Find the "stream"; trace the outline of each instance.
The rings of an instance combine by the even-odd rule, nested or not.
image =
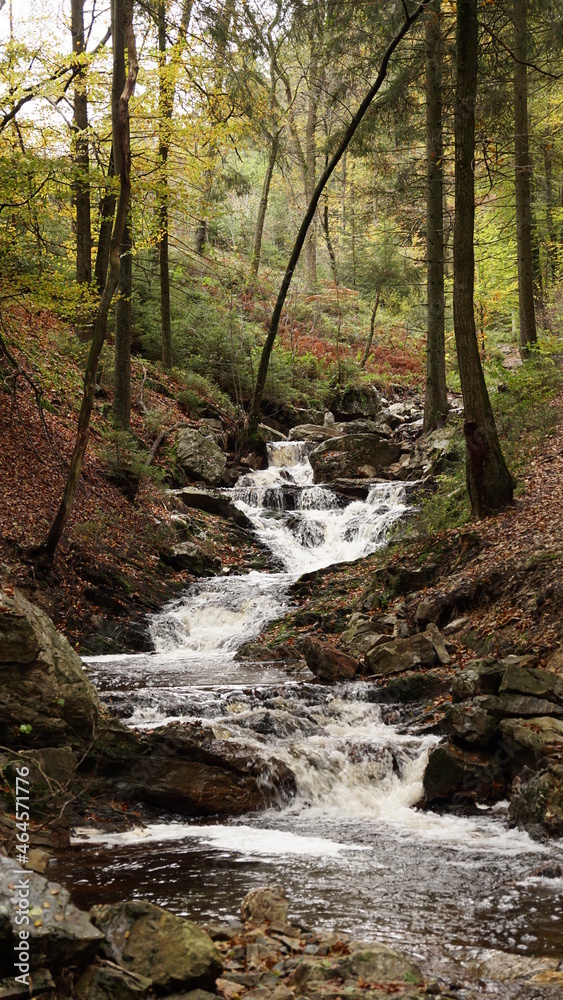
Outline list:
[[[296,775],[297,797],[261,814],[212,823],[167,816],[141,830],[113,834],[77,830],[82,847],[57,863],[51,876],[71,884],[78,905],[143,897],[199,921],[236,918],[243,895],[256,886],[277,882],[284,884],[293,914],[317,927],[336,927],[362,939],[379,938],[430,962],[460,962],[481,948],[529,955],[563,955],[563,906],[560,881],[529,874],[548,859],[563,860],[562,846],[536,844],[526,834],[508,829],[503,802],[473,818],[435,815],[418,809],[427,754],[437,737],[416,735],[384,723],[370,683],[320,685],[307,673],[292,675],[282,663],[237,662],[236,650],[291,608],[290,587],[303,573],[366,555],[385,545],[392,526],[409,511],[404,486],[394,483],[373,485],[365,500],[347,501],[326,487],[315,486],[307,455],[313,445],[291,442],[269,446],[269,468],[245,475],[229,493],[273,555],[277,571],[218,577],[193,584],[183,597],[166,606],[150,623],[156,653],[92,658],[86,666],[104,701],[131,726],[152,727],[174,720],[200,720],[223,739],[231,738],[284,761]]]

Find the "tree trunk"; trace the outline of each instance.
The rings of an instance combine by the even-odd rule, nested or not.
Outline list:
[[[112,115],[112,128],[115,169],[120,177],[120,193],[111,243],[109,272],[97,313],[85,374],[83,396],[78,421],[77,435],[62,500],[45,542],[39,551],[40,558],[50,565],[73,506],[80,479],[83,461],[88,442],[91,415],[94,401],[98,362],[106,336],[109,307],[119,281],[120,267],[120,249],[126,222],[130,196],[130,152],[128,139],[129,123],[129,101],[135,89],[138,67],[132,16],[132,0],[112,0],[113,44]],[[120,49],[123,53],[123,37],[127,41],[128,57],[128,74],[122,93],[118,90],[123,77]]]
[[[427,183],[426,193],[427,221],[427,340],[426,381],[423,430],[427,433],[435,429],[447,417],[448,407],[445,368],[445,323],[444,270],[443,207],[442,81],[441,3],[437,1],[427,15],[425,40],[426,44],[426,161]]]
[[[330,233],[329,203],[328,192],[325,190],[325,202],[323,211],[322,222],[333,278],[335,284],[338,288],[338,270],[336,256]]]
[[[378,288],[371,316],[370,323],[370,331],[366,343],[363,355],[360,364],[361,369],[365,368],[373,342],[375,331],[375,324],[376,316],[380,300],[381,290]]]
[[[530,189],[531,165],[529,153],[527,96],[528,92],[527,73],[527,0],[513,0],[514,50],[515,61],[514,68],[514,113],[515,135],[515,188],[520,332],[519,337],[520,350],[523,355],[527,354],[529,345],[537,342],[534,302]]]
[[[267,337],[262,350],[253,396],[244,432],[255,432],[259,423],[261,402],[265,386],[271,353],[274,345],[285,300],[310,226],[314,217],[320,197],[372,102],[386,78],[389,62],[395,50],[431,0],[422,0],[410,15],[406,9],[404,21],[385,51],[376,80],[368,91],[345,131],[343,137],[318,182],[298,232],[278,294],[274,308]]]
[[[305,142],[305,196],[306,204],[309,204],[314,194],[316,182],[316,136],[317,126],[318,96],[317,91],[318,59],[313,47],[309,75],[308,107]],[[305,283],[308,290],[314,289],[317,283],[317,245],[316,222],[314,215],[307,236],[305,251]]]
[[[169,131],[172,114],[172,104],[170,91],[171,81],[167,78],[165,5],[164,0],[159,0],[158,9],[159,77],[159,154],[160,172],[159,195],[159,242],[160,300],[162,344],[162,364],[165,369],[172,369],[171,313],[170,304],[168,191],[168,179],[167,164],[169,148]]]
[[[111,184],[114,172],[113,144],[112,146],[108,166],[106,190],[100,202],[100,224],[94,274],[94,280],[97,290],[101,296],[105,286],[109,261],[111,241],[116,202],[116,197]]]
[[[132,340],[131,321],[132,261],[132,243],[130,225],[131,214],[129,211],[121,243],[120,260],[120,271],[115,316],[115,350],[113,406],[115,425],[122,430],[130,430],[131,412],[131,344]]]
[[[455,212],[454,235],[454,324],[465,419],[467,485],[473,514],[479,516],[498,510],[512,499],[513,483],[502,454],[479,355],[474,313],[474,165],[475,115],[478,63],[478,41],[477,0],[457,0],[457,67],[455,121]]]
[[[92,277],[92,248],[89,167],[88,127],[88,104],[85,66],[82,62],[85,54],[84,13],[84,0],[71,0],[71,16],[72,50],[79,66],[74,83],[73,114],[73,161],[74,167],[73,196],[76,214],[76,278],[79,285],[90,286]],[[77,325],[80,339],[87,339],[91,332],[83,309]]]
[[[261,197],[260,201],[255,232],[254,245],[251,259],[250,270],[251,275],[257,277],[260,263],[263,233],[268,202],[271,183],[279,148],[279,135],[277,132],[272,141],[266,172],[263,183]]]
[[[548,262],[549,280],[553,282],[558,272],[557,236],[553,213],[554,204],[553,185],[553,161],[552,157],[553,141],[551,134],[547,131],[543,143],[543,153],[545,176],[546,198],[546,221],[548,237],[546,250]]]

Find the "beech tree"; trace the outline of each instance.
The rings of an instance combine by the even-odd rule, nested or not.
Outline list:
[[[80,479],[83,461],[89,439],[90,421],[94,400],[98,363],[106,336],[109,308],[119,281],[120,271],[120,251],[126,222],[131,190],[129,131],[129,101],[134,92],[138,71],[136,43],[133,25],[133,0],[112,0],[113,53],[112,100],[112,135],[115,170],[120,179],[120,191],[111,240],[109,271],[97,311],[91,345],[86,366],[82,401],[78,419],[77,434],[62,499],[45,541],[38,551],[40,560],[50,566],[73,506]],[[123,59],[117,39],[121,24],[128,54],[126,81],[123,87]]]
[[[498,510],[513,498],[513,483],[502,453],[492,408],[486,386],[478,347],[474,310],[474,284],[475,270],[474,247],[475,199],[475,111],[478,71],[478,37],[477,0],[457,0],[456,40],[457,60],[456,65],[455,132],[455,213],[453,254],[454,258],[454,326],[465,419],[467,485],[473,514],[479,517]]]

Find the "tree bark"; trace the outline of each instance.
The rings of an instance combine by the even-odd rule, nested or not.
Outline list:
[[[94,400],[98,362],[106,336],[109,307],[119,281],[120,267],[120,249],[126,222],[130,196],[130,153],[128,137],[129,113],[129,101],[135,89],[138,67],[132,16],[132,0],[113,0],[112,6],[113,42],[114,55],[112,85],[112,128],[115,169],[120,177],[120,190],[116,216],[112,235],[109,272],[99,306],[94,326],[94,330],[85,372],[83,395],[78,421],[77,434],[64,492],[60,505],[45,542],[38,552],[40,559],[50,565],[73,506],[80,479],[83,461],[89,439],[90,421]],[[119,87],[123,77],[119,56],[118,30],[123,24],[128,53],[128,72],[125,86],[120,94]]]
[[[169,149],[169,131],[172,114],[171,82],[167,77],[165,8],[164,0],[159,0],[158,9],[159,77],[159,159],[160,167],[159,190],[159,238],[158,242],[159,256],[161,327],[162,341],[162,363],[164,368],[169,370],[172,366],[172,349],[171,326],[169,260],[168,179],[167,165]]]
[[[116,196],[111,183],[114,173],[113,145],[112,144],[108,165],[106,190],[100,202],[100,225],[94,272],[94,280],[97,291],[101,295],[105,286],[110,255],[111,241],[116,202]]]
[[[73,109],[73,161],[74,169],[73,194],[76,216],[76,278],[79,285],[90,286],[92,278],[92,249],[88,133],[88,103],[86,79],[86,69],[83,61],[85,53],[84,14],[84,0],[71,0],[71,16],[72,50],[78,67],[74,82]],[[87,339],[91,331],[85,317],[85,312],[83,308],[77,324],[79,336],[83,339]]]
[[[513,485],[501,449],[479,355],[474,314],[474,165],[475,111],[478,65],[478,41],[477,0],[457,0],[457,62],[455,118],[455,186],[454,261],[454,325],[465,416],[466,458],[467,485],[473,514],[479,516],[496,511],[512,499]]]
[[[558,242],[553,213],[554,205],[553,182],[553,137],[549,131],[544,135],[543,146],[543,153],[546,188],[546,220],[548,239],[546,250],[547,254],[549,275],[550,282],[555,280],[558,274]]]
[[[527,354],[530,345],[537,342],[534,300],[532,248],[530,181],[532,172],[529,151],[527,97],[528,93],[527,70],[527,0],[513,0],[514,52],[515,61],[514,70],[515,179],[515,188],[520,332],[519,337],[520,350],[523,355]]]
[[[115,312],[115,348],[113,402],[113,412],[116,426],[122,430],[130,431],[131,419],[131,344],[132,340],[131,317],[132,269],[132,242],[130,226],[131,213],[129,211],[121,243],[120,258],[120,272],[118,286],[118,295]]]
[[[436,0],[427,17],[425,29],[426,59],[426,168],[427,178],[426,197],[427,219],[426,233],[427,243],[427,340],[426,381],[423,430],[427,434],[443,422],[447,415],[448,407],[445,371],[445,335],[443,196],[442,84],[442,50],[440,1]]]
[[[245,424],[244,433],[256,431],[260,417],[260,407],[266,381],[271,353],[274,345],[285,300],[311,223],[314,217],[321,194],[346,150],[372,102],[386,78],[389,62],[395,50],[431,0],[422,0],[410,15],[405,8],[404,21],[385,51],[376,80],[368,91],[345,131],[343,137],[318,182],[298,232],[278,294],[274,308],[267,337],[262,350],[254,391],[249,412]]]

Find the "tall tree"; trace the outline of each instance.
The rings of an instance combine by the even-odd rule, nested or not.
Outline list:
[[[512,9],[514,32],[514,73],[513,77],[514,93],[515,165],[515,194],[518,268],[519,338],[520,349],[523,354],[527,353],[530,345],[537,342],[536,322],[535,318],[532,246],[532,223],[530,182],[532,170],[529,148],[528,127],[527,22],[527,0],[514,0]]]
[[[440,0],[436,0],[427,15],[425,28],[426,68],[426,234],[427,256],[427,360],[424,417],[424,433],[434,430],[447,415],[448,407],[445,371],[445,350],[444,321],[445,309],[444,286],[443,165],[442,110],[442,33]]]
[[[88,100],[86,78],[84,18],[84,0],[71,0],[71,25],[73,54],[76,64],[76,75],[74,79],[73,116],[73,153],[74,167],[73,196],[76,214],[75,220],[76,230],[76,276],[78,284],[89,286],[92,278],[92,247],[90,201],[88,128]],[[88,327],[83,320],[77,325],[81,336],[88,336]]]
[[[478,72],[478,37],[477,0],[457,0],[456,48],[457,52],[455,118],[455,212],[453,256],[454,260],[454,325],[465,418],[467,484],[473,515],[480,516],[496,511],[512,499],[513,484],[501,450],[494,417],[484,378],[477,342],[474,309],[474,234],[475,212],[474,187],[475,108]]]
[[[40,548],[38,554],[42,561],[50,565],[73,506],[80,479],[83,461],[89,439],[90,421],[94,400],[98,363],[106,336],[109,308],[119,280],[120,272],[120,250],[127,217],[131,187],[129,135],[129,101],[134,92],[138,70],[135,36],[133,26],[133,0],[112,0],[113,51],[112,100],[112,131],[115,171],[120,178],[119,198],[112,236],[109,271],[96,316],[93,335],[85,371],[83,395],[78,421],[77,434],[61,503],[49,531],[45,542]],[[128,53],[127,78],[122,91],[120,87],[123,77],[122,64],[116,38],[116,25],[122,25]]]

